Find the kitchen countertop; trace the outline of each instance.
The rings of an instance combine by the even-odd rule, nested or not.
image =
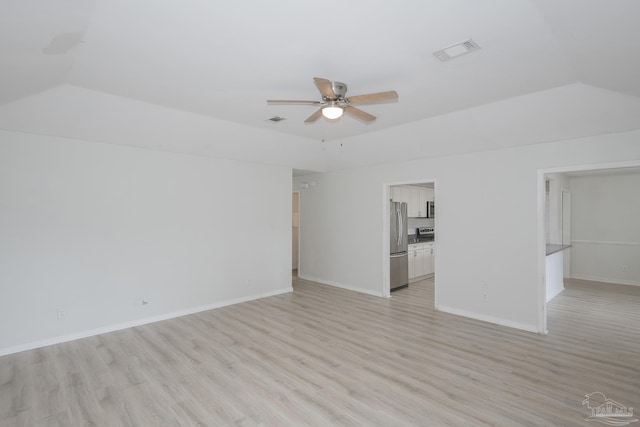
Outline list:
[[[546,247],[546,255],[548,256],[566,249],[570,248],[572,245],[554,244],[547,244]]]
[[[420,241],[409,241],[408,244],[410,246],[412,245],[434,243],[434,240],[422,240]]]

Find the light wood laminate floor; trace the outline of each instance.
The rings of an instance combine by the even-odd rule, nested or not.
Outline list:
[[[624,405],[640,408],[640,288],[573,282],[549,304],[549,335],[543,336],[433,311],[433,282],[427,279],[397,292],[387,300],[296,279],[291,293],[12,355],[0,357],[0,426],[73,426],[80,425],[113,426],[209,425],[322,426],[339,425],[380,426],[498,425],[503,426],[584,425],[589,412],[581,403],[586,393],[598,391]]]

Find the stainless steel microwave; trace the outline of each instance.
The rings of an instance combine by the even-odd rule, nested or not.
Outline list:
[[[433,201],[427,201],[426,204],[426,213],[427,213],[426,217],[429,218],[435,218],[435,206]]]

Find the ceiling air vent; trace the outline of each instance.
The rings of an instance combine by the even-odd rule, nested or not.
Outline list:
[[[275,123],[277,123],[281,121],[286,120],[285,118],[279,116],[275,116],[268,119],[266,120]]]
[[[433,55],[437,57],[440,61],[445,62],[455,58],[480,49],[480,46],[474,41],[472,39],[468,39],[451,45],[437,51],[433,52]]]

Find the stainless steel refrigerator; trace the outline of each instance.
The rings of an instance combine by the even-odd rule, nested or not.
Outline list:
[[[407,203],[403,202],[390,202],[390,290],[394,290],[400,288],[408,286],[408,246],[407,223]]]

